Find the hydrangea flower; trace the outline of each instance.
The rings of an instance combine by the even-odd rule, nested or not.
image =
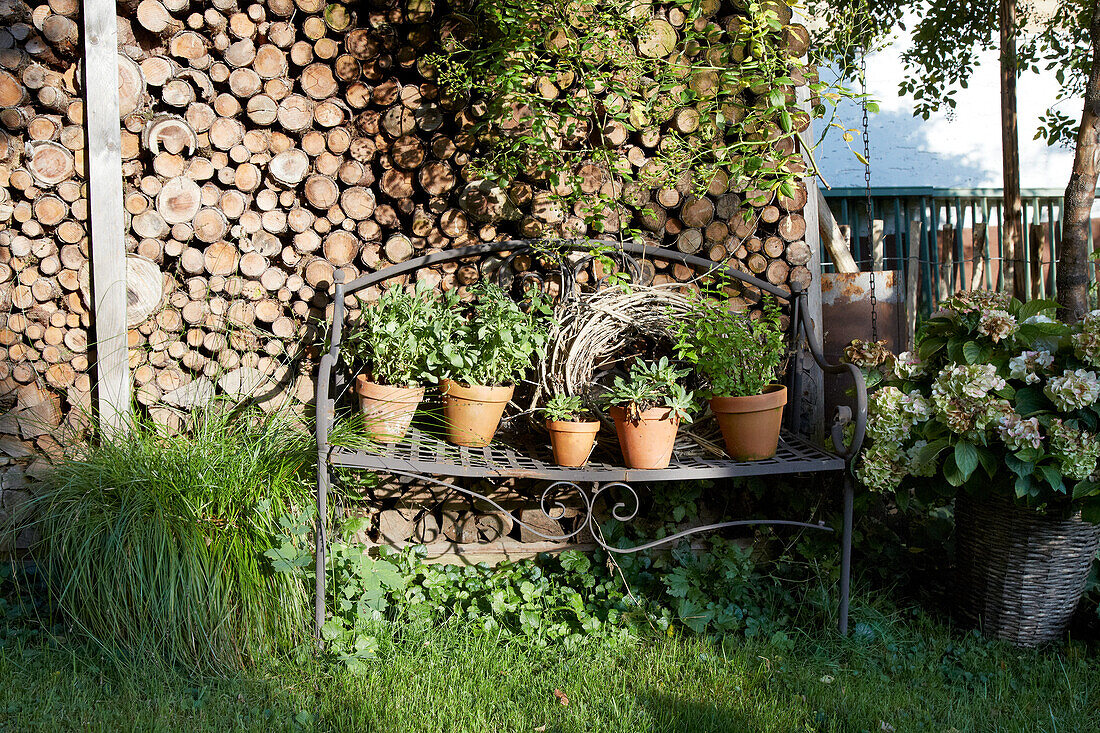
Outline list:
[[[943,303],[942,309],[951,313],[963,314],[993,310],[1006,311],[1011,298],[1009,294],[1001,292],[985,291],[974,291],[965,293],[960,293]]]
[[[955,433],[962,434],[974,431],[984,431],[992,421],[1003,416],[1010,407],[1005,400],[991,399],[989,394],[1007,386],[1005,380],[996,374],[996,366],[989,364],[963,365],[951,364],[938,374],[932,387],[932,399],[936,417]]]
[[[900,406],[903,411],[912,418],[914,424],[918,422],[922,422],[930,418],[932,411],[932,405],[930,401],[921,395],[919,391],[914,390],[903,396],[900,401]]]
[[[1022,322],[1026,325],[1037,324],[1043,324],[1056,323],[1057,321],[1053,318],[1045,314],[1040,313],[1029,317]]]
[[[908,467],[908,474],[919,477],[931,477],[936,475],[937,467],[935,459],[922,461],[921,462],[920,457],[921,450],[928,444],[926,440],[919,440],[914,442],[913,446],[907,451]]]
[[[1043,438],[1040,431],[1040,427],[1038,419],[1034,417],[1024,419],[1014,412],[1000,419],[997,426],[998,433],[1010,450],[1016,451],[1028,447],[1037,449],[1041,447]]]
[[[1062,475],[1078,480],[1086,479],[1097,470],[1097,462],[1100,458],[1100,439],[1086,431],[1073,429],[1060,420],[1054,420],[1051,424],[1051,445],[1053,452],[1059,457]]]
[[[896,490],[908,471],[908,456],[895,444],[878,442],[863,451],[855,472],[857,479],[872,491],[883,492]]]
[[[1094,404],[1100,396],[1100,383],[1095,372],[1082,369],[1076,370],[1065,370],[1061,377],[1050,377],[1044,391],[1060,412],[1068,412]]]
[[[1024,351],[1017,356],[1011,358],[1009,362],[1009,373],[1011,378],[1022,380],[1028,385],[1038,383],[1040,379],[1039,372],[1048,369],[1053,363],[1054,359],[1052,354],[1047,350],[1031,351]]]
[[[1093,310],[1084,317],[1081,323],[1081,331],[1073,336],[1075,351],[1078,358],[1093,366],[1100,367],[1100,310]]]
[[[980,319],[978,325],[978,332],[989,337],[996,343],[1010,337],[1017,332],[1017,320],[1005,310],[995,309],[981,311]]]
[[[868,417],[867,434],[872,440],[899,443],[907,437],[912,426],[921,421],[927,420],[931,413],[931,404],[917,390],[906,395],[895,386],[887,386],[870,395],[868,405]]]
[[[926,365],[915,352],[904,351],[895,356],[893,366],[893,370],[896,377],[901,380],[909,380],[924,375],[926,371]]]
[[[877,367],[885,363],[892,356],[886,346],[887,340],[882,340],[875,342],[854,339],[844,350],[844,360],[866,370]]]

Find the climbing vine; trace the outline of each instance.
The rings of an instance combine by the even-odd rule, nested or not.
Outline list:
[[[676,0],[653,11],[651,4],[634,0],[572,0],[566,3],[544,3],[539,0],[475,0],[468,12],[450,16],[443,26],[440,51],[430,58],[448,95],[469,101],[464,121],[479,144],[470,164],[472,174],[504,186],[525,180],[548,184],[550,190],[541,203],[546,221],[567,224],[572,215],[596,232],[635,236],[631,222],[654,216],[653,191],[671,187],[694,197],[734,190],[744,195],[743,216],[752,217],[752,204],[774,195],[789,196],[807,167],[798,148],[812,118],[851,92],[839,86],[822,84],[804,59],[810,37],[803,26],[791,23],[791,10],[781,2]],[[799,103],[799,87],[814,105]]]

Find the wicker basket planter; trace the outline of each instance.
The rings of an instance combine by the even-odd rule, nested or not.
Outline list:
[[[1083,591],[1090,567],[1100,541],[1100,527],[1083,521],[1078,514],[1070,518],[1041,514],[1005,499],[989,497],[978,500],[961,493],[956,501],[957,570],[956,599],[961,617],[980,626],[984,634],[1022,646],[1036,646],[1056,639],[1064,633]]]

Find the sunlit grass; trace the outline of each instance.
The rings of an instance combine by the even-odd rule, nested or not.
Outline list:
[[[452,623],[436,627],[393,626],[378,629],[379,656],[360,677],[314,660],[268,660],[248,673],[220,678],[184,676],[139,659],[119,667],[90,646],[71,646],[77,639],[8,632],[0,644],[0,673],[13,682],[0,690],[0,726],[10,730],[99,729],[414,731],[606,731],[610,733],[648,731],[1094,731],[1100,668],[1075,650],[1021,651],[943,627],[922,614],[904,613],[888,619],[857,609],[873,630],[854,640],[823,631],[795,637],[792,644],[670,635],[614,644],[592,644],[566,654],[560,647],[538,648],[515,639],[505,642]]]

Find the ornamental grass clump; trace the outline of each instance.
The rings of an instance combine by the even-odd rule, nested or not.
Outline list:
[[[1040,300],[1022,303],[1002,293],[973,292],[952,298],[919,330],[915,351],[892,356],[883,343],[854,342],[846,351],[846,359],[865,370],[871,390],[868,402],[867,446],[857,463],[856,474],[872,491],[898,491],[899,501],[948,499],[962,491],[972,495],[1002,494],[1030,507],[1071,512],[1079,508],[1088,521],[1100,521],[1100,377],[1100,310],[1089,314],[1080,324],[1071,326],[1054,321],[1055,302]],[[914,477],[942,476],[943,481],[914,481]]]
[[[174,434],[144,418],[133,417],[127,432],[78,447],[39,478],[32,498],[13,521],[12,532],[32,527],[40,537],[32,551],[56,603],[73,625],[107,650],[124,658],[139,657],[199,671],[226,673],[263,657],[291,649],[309,636],[309,603],[302,585],[285,573],[273,573],[264,553],[284,530],[279,519],[312,501],[302,472],[311,468],[315,457],[311,436],[286,415],[267,415],[257,409],[231,410],[217,403],[193,415],[193,430],[185,435]]]

